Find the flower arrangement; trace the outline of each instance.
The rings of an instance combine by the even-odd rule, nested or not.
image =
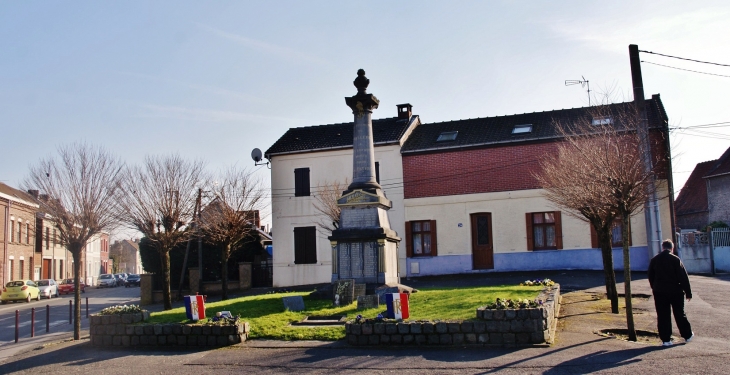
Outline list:
[[[223,315],[218,315],[221,313],[217,313],[216,316],[209,318],[208,319],[206,324],[215,325],[236,325],[240,319],[240,315],[233,316]]]
[[[393,321],[397,320],[387,319],[383,316],[385,312],[382,313],[380,313],[374,318],[364,318],[361,314],[357,315],[355,319],[355,323],[361,324],[364,323],[372,323],[385,322],[389,320]]]
[[[99,315],[118,315],[125,314],[138,313],[142,312],[141,306],[135,305],[128,305],[117,305],[105,308],[99,312]]]
[[[485,307],[488,309],[496,309],[500,310],[505,309],[535,308],[541,306],[544,302],[541,300],[531,300],[525,299],[517,300],[496,298],[495,302],[487,304]]]
[[[546,286],[550,287],[555,285],[555,282],[547,278],[545,279],[528,280],[519,284],[521,285],[519,286],[537,286],[539,285]]]

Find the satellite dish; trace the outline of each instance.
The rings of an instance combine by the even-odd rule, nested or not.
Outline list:
[[[260,149],[256,148],[254,148],[251,153],[251,156],[253,160],[257,163],[262,160],[262,153]]]

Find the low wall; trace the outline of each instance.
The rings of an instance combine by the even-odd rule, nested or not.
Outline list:
[[[240,322],[236,325],[209,325],[176,323],[162,324],[145,324],[144,320],[149,319],[149,312],[145,311],[141,313],[116,315],[92,315],[90,323],[90,335],[92,344],[98,346],[197,346],[218,347],[236,344],[246,341],[250,328],[248,322]]]
[[[544,301],[541,307],[525,309],[506,310],[497,310],[478,308],[476,320],[458,321],[447,321],[381,322],[346,322],[346,339],[348,344],[357,346],[370,345],[443,345],[450,346],[473,345],[506,346],[523,346],[545,344],[551,344],[554,339],[560,305],[560,289],[558,283],[552,287],[544,289],[537,298]]]

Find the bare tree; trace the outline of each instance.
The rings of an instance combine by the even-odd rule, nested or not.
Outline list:
[[[321,228],[329,232],[331,232],[339,227],[340,213],[341,210],[336,201],[341,197],[342,193],[346,189],[349,184],[347,178],[343,184],[336,180],[332,181],[325,180],[314,195],[315,200],[314,205],[315,210],[320,213],[320,218],[318,224]]]
[[[124,194],[121,200],[121,219],[130,226],[138,230],[146,237],[159,253],[162,267],[164,310],[172,309],[170,286],[170,252],[174,247],[188,239],[192,232],[189,228],[189,224],[193,218],[193,213],[197,190],[197,186],[204,178],[204,165],[202,161],[187,161],[176,155],[168,156],[146,157],[143,165],[128,169],[121,184]]]
[[[585,117],[558,127],[564,138],[565,142],[558,146],[560,152],[544,164],[556,173],[563,174],[560,178],[552,179],[545,173],[540,177],[548,192],[548,198],[557,204],[569,209],[575,216],[579,215],[590,221],[599,235],[602,251],[607,252],[606,244],[610,247],[610,223],[618,216],[621,220],[626,311],[629,340],[636,341],[631,298],[631,281],[629,245],[629,221],[631,216],[641,210],[656,188],[653,182],[658,170],[662,168],[664,155],[655,155],[650,167],[646,168],[642,160],[645,145],[651,143],[641,137],[648,137],[648,133],[639,131],[639,121],[633,102],[594,107]]]
[[[201,212],[200,228],[204,237],[207,241],[220,247],[222,264],[221,268],[222,290],[222,300],[228,299],[228,262],[233,252],[241,248],[246,242],[254,239],[260,218],[260,211],[265,207],[265,192],[260,180],[253,177],[250,171],[233,167],[225,172],[220,180],[212,184],[208,189],[213,195],[213,199]]]
[[[568,214],[589,223],[596,231],[598,243],[601,250],[607,297],[611,302],[612,313],[619,314],[618,297],[612,252],[611,226],[617,216],[616,209],[605,198],[610,192],[606,184],[597,183],[594,179],[601,172],[594,171],[595,165],[585,163],[583,154],[574,151],[573,147],[563,144],[558,147],[558,152],[543,159],[541,171],[536,176],[545,191],[546,198],[561,207],[566,208]],[[566,130],[559,124],[555,124],[559,132],[566,136]]]
[[[41,209],[51,216],[54,224],[59,232],[59,242],[66,247],[73,257],[73,271],[75,287],[74,302],[74,339],[78,340],[80,336],[81,315],[80,290],[81,258],[84,247],[95,236],[105,231],[109,231],[117,224],[116,217],[117,202],[120,192],[118,188],[124,166],[121,160],[102,148],[82,143],[76,143],[58,147],[58,157],[49,157],[30,167],[30,172],[24,183],[25,189],[37,189],[43,193],[45,197],[41,201]]]

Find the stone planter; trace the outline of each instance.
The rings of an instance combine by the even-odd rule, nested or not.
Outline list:
[[[361,323],[347,322],[346,327],[346,339],[348,344],[357,346],[370,345],[429,345],[452,346],[475,345],[502,346],[525,346],[549,344],[553,342],[560,304],[559,284],[549,288],[545,288],[537,298],[545,301],[540,308],[509,310],[495,310],[478,308],[476,312],[476,320],[462,321],[371,322]]]
[[[235,325],[212,325],[175,323],[161,324],[147,324],[143,322],[149,319],[149,311],[144,311],[140,313],[116,315],[92,315],[90,323],[90,335],[92,344],[98,346],[175,346],[216,347],[232,345],[246,341],[250,329],[249,322],[239,322]]]

